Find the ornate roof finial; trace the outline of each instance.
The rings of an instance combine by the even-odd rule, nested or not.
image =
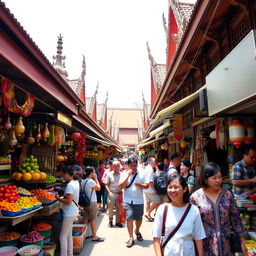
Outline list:
[[[108,91],[107,91],[106,95],[105,106],[107,104],[108,98]]]
[[[96,89],[94,94],[94,98],[96,98],[96,96],[98,93],[99,82],[97,82]]]
[[[64,56],[62,56],[63,43],[62,38],[63,40],[63,36],[60,34],[58,38],[57,45],[57,55],[52,57],[54,58],[52,59],[56,60],[54,64],[56,66],[60,66],[58,67],[64,68],[64,63],[61,61],[63,61],[67,58]]]
[[[166,19],[164,15],[164,12],[162,16],[164,29],[165,31],[166,37],[167,43],[168,41],[168,29]]]
[[[156,63],[151,53],[151,52],[148,42],[146,42],[148,54],[148,56],[152,66],[155,66],[156,64]]]
[[[82,55],[83,56],[82,67],[82,73],[81,76],[83,80],[86,74],[86,66],[85,57],[86,56]]]

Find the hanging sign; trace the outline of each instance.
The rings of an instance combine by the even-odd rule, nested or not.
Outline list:
[[[69,126],[72,126],[72,120],[66,116],[62,114],[59,112],[57,112],[57,120],[62,122],[63,123],[64,123]]]
[[[28,93],[26,95],[26,99],[25,103],[21,106],[19,106],[16,100],[15,95],[14,88],[14,84],[5,78],[3,78],[2,81],[2,87],[1,85],[2,92],[2,96],[5,107],[9,110],[8,111],[18,114],[20,114],[26,117],[30,115],[34,107],[35,103],[35,98],[32,94]]]
[[[178,141],[180,141],[184,139],[184,122],[183,115],[181,114],[174,114],[173,117],[173,128],[174,138]]]

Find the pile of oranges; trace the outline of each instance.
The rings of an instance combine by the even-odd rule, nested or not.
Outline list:
[[[10,241],[18,239],[21,235],[19,233],[15,232],[5,232],[7,233],[0,234],[0,239],[1,243],[3,241]]]
[[[52,228],[52,226],[44,222],[41,222],[37,224],[32,227],[32,230],[37,231],[43,231],[48,230]]]
[[[22,210],[19,206],[18,207],[16,203],[10,203],[4,200],[5,201],[0,202],[0,208],[1,210],[5,210],[13,212],[21,211]]]
[[[41,205],[41,202],[36,198],[38,197],[34,196],[32,197],[28,197],[28,198],[30,202],[33,206]]]
[[[34,195],[42,198],[46,198],[52,200],[56,200],[55,196],[54,195],[49,193],[46,191],[42,189],[39,189],[31,191],[33,195],[34,193]]]

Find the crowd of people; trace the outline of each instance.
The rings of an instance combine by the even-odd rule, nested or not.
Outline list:
[[[135,157],[115,159],[107,162],[100,162],[98,170],[91,167],[85,167],[83,171],[79,169],[80,177],[80,185],[77,179],[77,167],[67,166],[64,170],[64,178],[68,182],[64,194],[64,198],[55,197],[63,203],[63,219],[60,236],[61,255],[72,255],[72,224],[78,212],[79,190],[83,191],[90,199],[90,206],[84,207],[83,224],[90,224],[92,234],[90,237],[92,242],[103,242],[104,238],[98,236],[96,228],[97,216],[98,211],[108,212],[109,221],[108,228],[115,226],[122,228],[126,222],[128,234],[128,240],[125,245],[130,249],[135,243],[135,237],[138,242],[143,241],[143,236],[140,231],[143,217],[148,221],[153,222],[153,243],[156,256],[180,256],[195,255],[214,256],[218,255],[229,256],[233,255],[232,233],[236,235],[237,243],[242,251],[246,252],[244,237],[247,233],[242,223],[234,198],[234,193],[240,195],[245,193],[250,194],[256,192],[256,150],[253,146],[244,151],[243,159],[234,165],[232,174],[233,192],[228,190],[222,187],[222,176],[220,167],[215,163],[209,162],[202,169],[200,175],[197,179],[191,169],[192,164],[186,159],[181,159],[177,153],[171,155],[170,160],[166,159],[160,162],[153,158],[146,159],[145,167],[141,165]]]

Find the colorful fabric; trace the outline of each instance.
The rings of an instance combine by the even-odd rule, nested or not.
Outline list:
[[[239,236],[246,235],[247,232],[243,226],[240,216],[233,197],[231,191],[223,190],[215,204],[205,195],[202,189],[199,189],[191,195],[191,202],[196,205],[199,209],[206,234],[206,237],[203,241],[204,256],[231,256],[229,241],[230,234],[232,229],[236,231]]]
[[[231,179],[238,180],[242,180],[251,179],[256,176],[256,171],[255,167],[253,168],[247,167],[243,160],[242,160],[238,162],[233,166],[232,171]],[[244,186],[233,186],[233,193],[239,195],[249,190],[254,188],[256,184],[254,183]]]
[[[35,98],[32,94],[28,93],[27,94],[25,103],[21,106],[19,106],[15,98],[14,85],[13,83],[12,83],[8,80],[4,78],[3,80],[2,78],[2,87],[1,85],[3,101],[5,106],[8,110],[9,111],[17,114],[21,114],[26,117],[30,115],[34,107],[35,103]]]

